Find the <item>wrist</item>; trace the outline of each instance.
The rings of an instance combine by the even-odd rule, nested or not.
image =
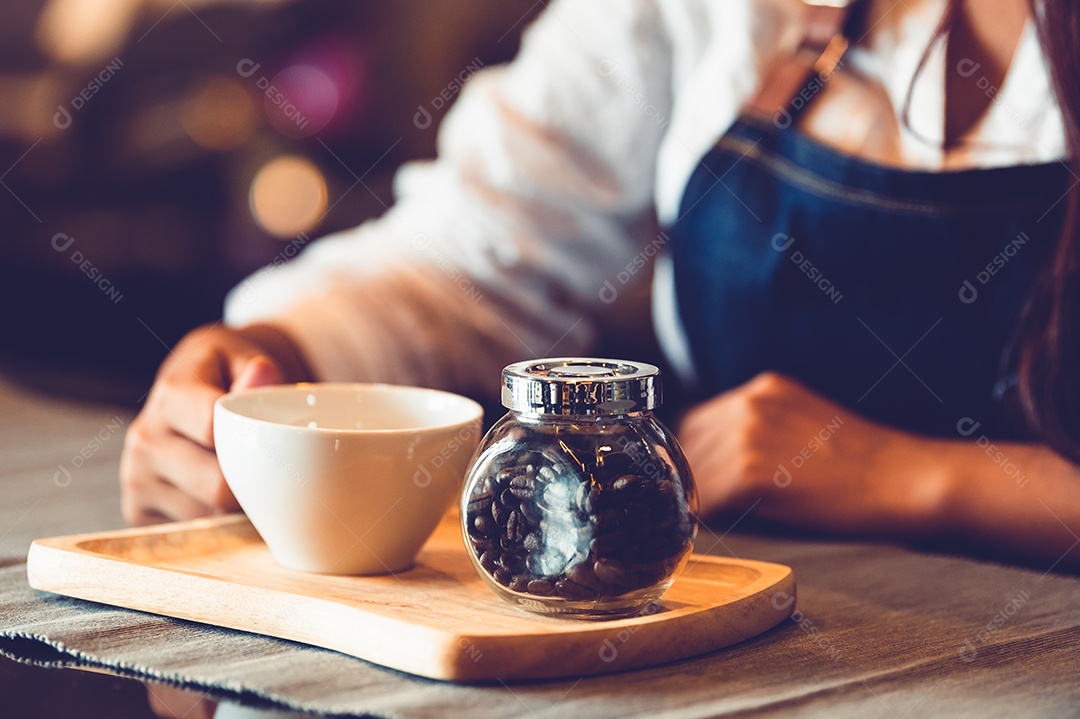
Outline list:
[[[887,501],[893,505],[897,534],[906,537],[926,537],[946,535],[953,532],[955,523],[951,507],[959,477],[963,470],[963,463],[958,455],[956,443],[916,436],[905,432],[898,432],[895,438],[884,445],[879,456],[881,477],[891,476],[896,480],[888,483],[897,489]]]

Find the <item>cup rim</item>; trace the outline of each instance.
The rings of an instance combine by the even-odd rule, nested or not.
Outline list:
[[[478,402],[466,396],[445,390],[409,385],[384,383],[342,382],[301,382],[295,383],[263,386],[232,391],[221,396],[215,401],[214,409],[248,421],[283,429],[302,432],[359,435],[409,433],[452,428],[469,424],[483,419],[484,409]],[[236,398],[259,394],[284,394],[294,392],[305,387],[341,391],[405,391],[427,394],[436,394],[451,397],[472,409],[472,413],[460,420],[407,428],[341,428],[301,426],[255,416],[230,406]]]

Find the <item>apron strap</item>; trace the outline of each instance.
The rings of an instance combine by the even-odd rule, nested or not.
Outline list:
[[[794,118],[819,92],[840,63],[849,45],[846,31],[852,8],[860,0],[803,0],[805,16],[803,37],[794,54],[779,61],[766,71],[762,84],[743,109],[743,113],[774,123],[779,129],[785,129],[792,124]]]

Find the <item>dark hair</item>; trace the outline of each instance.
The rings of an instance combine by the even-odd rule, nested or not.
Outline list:
[[[1080,463],[1080,191],[1069,191],[1062,202],[1066,202],[1063,225],[1057,244],[1048,254],[1048,259],[1037,275],[1017,329],[1018,394],[1024,418],[1036,437],[1070,460]],[[1066,164],[1080,183],[1080,3],[1076,0],[1029,0],[1037,31],[1065,128]],[[920,75],[937,43],[945,38],[959,16],[962,0],[949,0],[949,4],[916,69],[915,78]],[[914,84],[913,79],[901,112],[902,120],[908,127]]]
[[[1019,390],[1021,403],[1028,421],[1039,437],[1061,454],[1074,461],[1080,461],[1080,195],[1070,179],[1062,233],[1048,263],[1041,270],[1022,319],[1019,358]],[[1075,0],[1031,0],[1039,37],[1064,125],[1068,165],[1074,176],[1080,177],[1080,4]]]

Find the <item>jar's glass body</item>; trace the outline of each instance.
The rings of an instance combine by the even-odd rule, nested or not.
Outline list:
[[[501,597],[532,611],[588,617],[621,616],[636,613],[655,600],[670,586],[690,555],[697,527],[696,495],[688,464],[673,435],[648,411],[620,415],[578,416],[535,415],[511,411],[492,427],[478,449],[463,491],[461,513],[466,546],[480,574]]]

